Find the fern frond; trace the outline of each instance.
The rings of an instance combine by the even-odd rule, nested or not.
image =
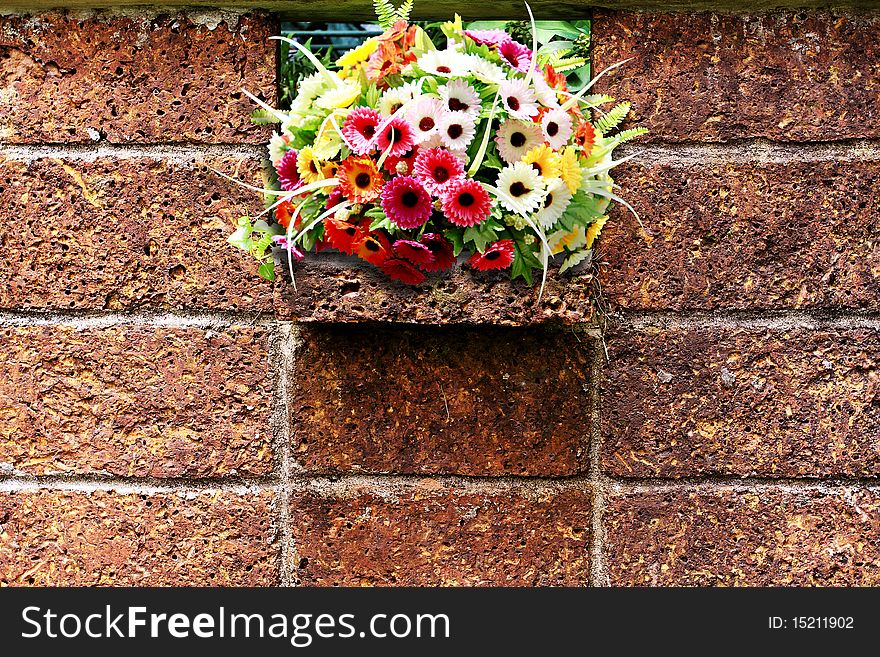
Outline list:
[[[396,10],[396,15],[398,20],[408,21],[414,5],[414,0],[404,0],[403,4]]]
[[[615,98],[605,94],[594,94],[586,96],[581,100],[589,107],[597,108],[598,106],[610,103],[615,102]]]
[[[565,57],[560,59],[553,65],[556,72],[567,72],[581,67],[586,64],[586,60],[581,57]]]
[[[390,0],[373,0],[374,9],[377,16],[377,21],[382,29],[386,30],[392,27],[397,17],[397,10]]]
[[[603,146],[603,152],[609,152],[618,146],[634,139],[649,132],[648,128],[638,127],[625,130],[609,138]]]
[[[620,125],[625,119],[630,111],[632,105],[628,102],[622,102],[617,105],[600,118],[596,123],[596,127],[601,133],[605,134],[611,131]]]

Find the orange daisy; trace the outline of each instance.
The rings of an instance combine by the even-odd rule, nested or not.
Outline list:
[[[367,203],[379,197],[384,181],[382,175],[372,160],[367,158],[349,157],[341,165],[338,171],[339,188],[345,198],[354,203]]]

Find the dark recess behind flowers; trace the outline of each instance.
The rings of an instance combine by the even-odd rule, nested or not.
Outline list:
[[[265,13],[136,9],[122,14],[3,16],[0,21],[3,150],[0,307],[0,584],[594,584],[878,584],[880,547],[880,266],[876,180],[880,174],[880,14],[861,11],[792,11],[759,15],[598,12],[593,16],[594,72],[629,56],[635,60],[600,83],[601,91],[635,100],[630,124],[652,128],[643,153],[618,179],[642,215],[646,230],[619,212],[601,239],[603,316],[586,303],[594,283],[551,288],[541,311],[499,279],[458,277],[423,294],[402,291],[329,261],[302,272],[296,297],[285,283],[272,292],[223,240],[237,212],[260,201],[212,176],[206,165],[257,178],[266,130],[249,125],[242,83],[273,101],[278,17]]]

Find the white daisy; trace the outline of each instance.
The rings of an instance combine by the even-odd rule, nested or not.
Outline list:
[[[537,98],[534,90],[521,79],[505,80],[500,86],[500,96],[504,106],[507,111],[512,117],[525,120],[535,116],[538,112]]]
[[[542,205],[545,194],[545,182],[533,167],[522,162],[517,162],[504,168],[499,175],[497,181],[497,187],[502,193],[499,199],[502,206],[510,211],[515,212],[524,216],[533,212]]]
[[[301,99],[306,103],[310,102],[319,96],[326,88],[328,83],[325,77],[320,72],[316,72],[300,80],[297,89],[298,100]]]
[[[560,178],[553,178],[547,182],[547,187],[546,194],[542,206],[534,217],[545,230],[549,230],[559,219],[564,213],[568,207],[571,201],[572,195],[565,183]]]
[[[501,158],[508,163],[512,163],[520,161],[526,153],[543,142],[543,138],[540,127],[531,122],[512,120],[507,120],[500,126],[495,139]]]
[[[415,63],[418,68],[425,72],[430,74],[448,78],[465,76],[468,73],[471,66],[470,57],[454,50],[446,50],[435,50],[429,51],[420,57]]]
[[[414,139],[416,143],[422,143],[431,138],[437,136],[439,147],[438,124],[443,113],[441,100],[427,97],[422,97],[406,110],[406,118],[413,128],[414,134]]]
[[[572,120],[569,114],[561,109],[556,109],[546,113],[542,119],[542,127],[544,138],[553,150],[559,150],[567,144],[572,134]]]
[[[478,57],[472,62],[472,68],[471,72],[474,77],[487,84],[499,85],[506,80],[506,76],[504,70],[495,64]]]
[[[421,95],[420,89],[418,83],[414,82],[408,82],[399,87],[387,89],[379,101],[379,113],[384,117],[388,117],[395,113],[401,107],[413,101],[416,97]]]
[[[474,138],[476,133],[476,128],[474,118],[470,115],[464,112],[445,112],[441,117],[438,126],[438,131],[441,140],[444,146],[451,150],[461,150],[466,149]]]
[[[476,118],[482,110],[480,97],[472,86],[462,79],[456,79],[449,82],[438,90],[445,109],[452,112],[465,112]]]

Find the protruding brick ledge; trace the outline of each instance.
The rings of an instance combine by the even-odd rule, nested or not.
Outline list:
[[[142,9],[126,14],[50,12],[23,16],[9,15],[0,17],[0,85],[9,92],[0,96],[0,141],[7,143],[89,143],[103,139],[115,144],[187,142],[210,143],[265,143],[270,131],[251,123],[249,116],[255,105],[240,92],[242,87],[275,103],[275,44],[268,39],[279,30],[275,19],[265,13],[203,12],[182,13],[172,9],[163,14]]]
[[[146,326],[91,328],[45,325],[0,327],[0,465],[6,470],[37,475],[68,473],[146,477],[217,477],[227,475],[268,476],[274,469],[271,428],[268,423],[272,396],[267,328],[238,326],[219,330]]]
[[[510,281],[509,271],[477,272],[459,267],[447,273],[434,275],[420,286],[409,286],[391,280],[380,271],[368,265],[361,266],[356,260],[330,256],[312,255],[296,267],[295,274],[296,288],[292,285],[286,272],[275,288],[275,315],[282,320],[302,322],[363,322],[372,321],[429,324],[493,324],[515,326],[548,323],[590,325],[597,321],[593,300],[597,289],[595,280],[590,272],[558,274],[554,268],[549,271],[543,297],[539,303],[540,278],[531,286],[520,280]]]
[[[116,492],[112,490],[70,491],[51,489],[29,489],[16,492],[0,491],[0,585],[83,586],[103,585],[124,586],[266,586],[278,583],[278,548],[273,517],[274,492]]]
[[[513,486],[477,483],[466,486],[434,479],[384,483],[346,480],[338,483],[315,481],[300,486],[290,494],[293,572],[300,584],[316,586],[347,585],[440,586],[444,585],[513,586],[586,585],[589,579],[590,493],[582,484],[566,485],[543,483]]]
[[[697,486],[691,489],[677,487],[664,491],[641,491],[610,496],[606,501],[604,554],[609,581],[613,586],[792,586],[875,586],[880,584],[880,497],[876,491],[844,487],[812,488],[799,486],[763,487],[749,490],[726,487]]]
[[[595,342],[590,335],[563,330],[451,327],[427,331],[384,326],[313,326],[301,329],[288,403],[291,415],[292,459],[303,470],[322,472],[366,472],[420,474],[568,476],[586,472],[591,419],[589,390]]]

